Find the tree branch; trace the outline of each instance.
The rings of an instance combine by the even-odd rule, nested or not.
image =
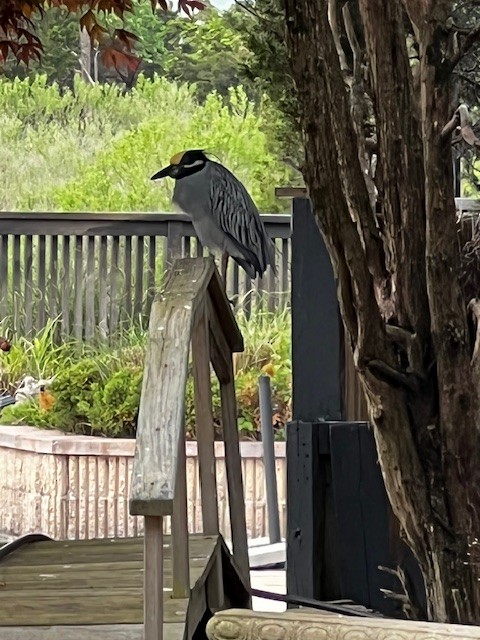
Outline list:
[[[468,311],[471,313],[475,323],[476,328],[476,332],[474,345],[472,353],[471,360],[472,367],[478,368],[480,364],[480,299],[476,298],[470,301],[468,305]]]
[[[326,0],[310,11],[300,12],[294,0],[285,0],[287,16],[287,38],[293,75],[296,83],[306,153],[304,174],[316,216],[326,242],[339,282],[339,298],[343,317],[359,361],[364,362],[376,357],[389,358],[382,350],[384,327],[375,296],[374,278],[381,278],[383,274],[381,263],[383,246],[377,232],[373,235],[374,219],[360,165],[357,157],[356,136],[353,128],[345,85],[342,78],[338,56],[328,20]],[[332,103],[336,105],[334,116],[331,111]],[[311,38],[313,31],[321,35]]]
[[[341,72],[351,72],[346,58],[345,52],[342,46],[339,32],[338,23],[337,0],[328,0],[328,16],[330,25],[335,43],[335,45],[340,63]]]
[[[473,47],[476,42],[480,40],[480,22],[471,30],[468,33],[464,38],[458,45],[458,49],[457,50],[450,60],[450,69],[453,70],[456,66],[469,51]]]
[[[425,211],[421,132],[418,103],[413,91],[413,82],[405,36],[404,15],[400,0],[359,0],[359,7],[363,25],[374,98],[374,107],[378,145],[378,162],[376,181],[385,222],[385,233],[389,254],[388,268],[392,276],[396,322],[401,326],[413,328],[421,341],[425,341],[429,331],[428,302],[425,277]],[[380,22],[383,29],[377,28]]]

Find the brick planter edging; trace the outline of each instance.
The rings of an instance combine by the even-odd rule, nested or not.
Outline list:
[[[128,504],[131,468],[135,444],[134,439],[116,439],[77,435],[68,435],[58,431],[26,427],[0,425],[0,534],[16,536],[39,530],[57,539],[126,536],[141,534],[142,520],[128,515]],[[261,442],[240,442],[246,501],[247,530],[251,538],[262,537],[268,534]],[[189,499],[188,504],[189,525],[192,532],[201,531],[201,510],[196,441],[187,441],[186,446]],[[215,442],[220,526],[222,532],[229,538],[229,522],[223,442]],[[277,469],[279,504],[283,533],[285,526],[286,477],[285,442],[276,442]],[[167,518],[166,533],[170,529]]]

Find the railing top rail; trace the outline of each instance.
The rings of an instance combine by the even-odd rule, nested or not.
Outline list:
[[[126,213],[116,212],[101,213],[83,212],[64,213],[42,212],[0,212],[0,235],[20,236],[25,235],[62,236],[72,235],[85,236],[167,236],[171,228],[178,236],[190,236],[194,235],[192,224],[188,216],[182,213],[172,212],[149,213],[141,212]],[[291,218],[290,214],[261,214],[262,220],[272,236],[285,239],[290,236]]]
[[[26,212],[18,211],[12,212],[2,211],[0,214],[0,221],[12,220],[43,221],[51,220],[56,221],[90,221],[94,222],[111,221],[129,221],[168,222],[170,221],[189,222],[190,220],[186,214],[174,212],[69,212],[62,213],[56,212]],[[287,225],[290,223],[290,213],[279,214],[261,213],[262,220],[266,223],[284,224]]]

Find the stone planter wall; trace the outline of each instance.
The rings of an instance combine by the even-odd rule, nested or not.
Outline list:
[[[17,536],[32,532],[42,532],[57,539],[134,536],[142,532],[142,518],[128,516],[128,503],[130,478],[135,442],[131,440],[121,440],[69,435],[27,427],[0,426],[0,534]],[[241,442],[248,536],[253,538],[268,536],[268,526],[261,442]],[[196,442],[186,442],[189,528],[191,532],[202,532],[201,505]],[[223,442],[215,443],[216,454],[220,528],[226,538],[230,538],[226,480]],[[282,533],[285,534],[286,471],[285,443],[276,443],[278,491]],[[171,525],[166,518],[166,534]]]

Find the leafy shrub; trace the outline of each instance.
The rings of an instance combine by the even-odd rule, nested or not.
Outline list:
[[[143,370],[122,369],[117,371],[103,384],[96,383],[92,385],[92,404],[88,412],[93,432],[113,437],[131,437],[135,436],[137,414],[140,400]]]
[[[23,361],[24,370],[17,366],[15,379],[20,381],[22,375],[31,374],[31,363],[36,361],[36,371],[58,374],[50,388],[56,402],[49,411],[42,410],[37,402],[27,402],[5,408],[0,415],[0,422],[4,424],[25,424],[47,428],[56,428],[67,432],[115,437],[134,437],[142,383],[145,334],[133,329],[121,336],[115,348],[96,347],[75,343],[57,347],[53,343],[46,349],[37,348],[37,358],[25,357]],[[290,415],[291,377],[289,336],[290,330],[290,317],[288,311],[274,313],[258,311],[248,320],[240,315],[238,319],[245,338],[245,352],[236,355],[235,368],[239,430],[242,438],[257,440],[260,436],[258,397],[258,376],[267,370],[272,376],[273,421],[278,439],[284,437],[284,426]],[[193,379],[190,374],[187,383],[185,405],[185,420],[187,437],[196,438]],[[217,435],[221,438],[221,411],[218,379],[212,374],[213,412]],[[15,385],[3,372],[4,388],[12,389]],[[5,358],[0,361],[2,365],[11,356],[7,353]],[[14,348],[21,352],[21,347],[14,342]]]
[[[99,211],[155,211],[171,209],[172,182],[151,183],[149,177],[167,162],[172,154],[189,147],[203,147],[214,153],[246,183],[261,211],[280,211],[287,205],[274,197],[273,185],[292,183],[292,170],[280,160],[276,143],[268,132],[274,128],[276,114],[274,108],[253,105],[241,87],[229,90],[227,98],[211,92],[200,105],[191,86],[175,84],[159,77],[149,80],[141,76],[133,89],[126,94],[114,85],[87,85],[76,79],[73,89],[62,89],[56,84],[48,85],[45,76],[37,76],[31,80],[0,80],[0,144],[3,150],[0,165],[3,179],[0,185],[0,210]]]

